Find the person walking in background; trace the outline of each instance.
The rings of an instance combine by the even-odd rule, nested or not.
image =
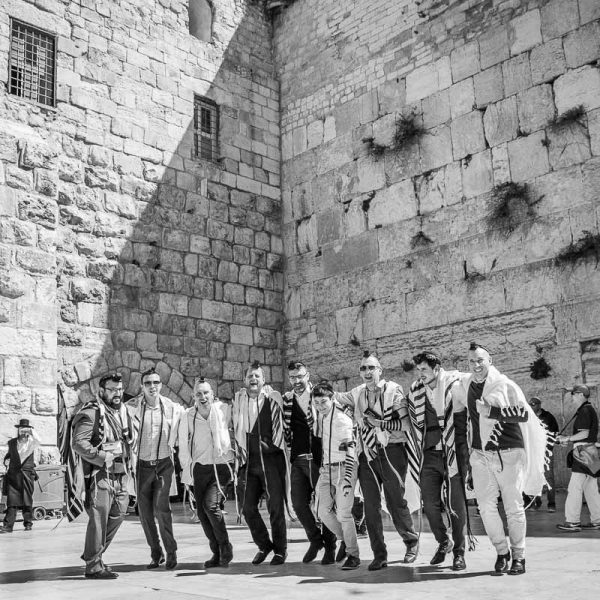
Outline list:
[[[588,466],[578,458],[581,451],[595,446],[598,436],[598,415],[589,400],[590,392],[588,386],[579,384],[567,390],[572,406],[575,411],[571,435],[558,435],[558,443],[563,444],[573,443],[573,449],[569,454],[567,465],[572,471],[568,487],[565,505],[565,523],[556,525],[561,531],[576,532],[585,529],[600,529],[600,494],[598,490],[597,472],[592,472]],[[584,496],[590,513],[590,523],[581,525],[581,511]]]
[[[177,563],[177,545],[174,535],[171,508],[169,498],[172,489],[175,495],[173,448],[177,435],[178,421],[183,409],[168,398],[160,394],[162,385],[159,374],[152,367],[141,375],[142,393],[128,402],[126,406],[131,415],[136,441],[133,451],[137,502],[141,524],[151,553],[151,560],[146,568],[153,569],[164,563],[167,570],[175,569]],[[166,563],[160,541],[161,537],[166,553]]]
[[[554,462],[554,444],[553,440],[559,430],[557,422],[554,416],[548,411],[542,408],[542,404],[539,397],[534,396],[529,400],[529,404],[536,415],[552,435],[549,439],[549,448],[550,452],[548,464],[546,464],[545,475],[547,483],[545,487],[547,495],[547,508],[548,512],[552,513],[556,512],[555,489]],[[534,508],[539,509],[542,504],[542,495],[534,497]],[[531,499],[527,499],[528,504]]]
[[[193,485],[197,514],[205,534],[208,539],[212,557],[204,562],[204,568],[227,567],[233,558],[233,549],[229,539],[223,512],[226,487],[232,479],[232,466],[234,455],[232,450],[230,433],[231,415],[230,407],[215,397],[210,383],[203,378],[196,378],[193,394],[194,406],[186,410],[180,421],[178,434],[179,456],[182,469],[182,484]]]
[[[22,512],[25,531],[31,531],[33,523],[32,512],[34,488],[34,484],[37,479],[37,475],[35,471],[36,462],[39,462],[39,453],[40,441],[28,419],[22,418],[16,426],[17,430],[17,437],[8,440],[8,451],[4,459],[4,464],[8,463],[8,468],[3,480],[2,493],[7,498],[6,503],[7,508],[0,533],[12,533],[17,512],[20,508]]]

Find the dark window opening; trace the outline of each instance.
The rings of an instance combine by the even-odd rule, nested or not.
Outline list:
[[[11,19],[11,29],[9,59],[9,93],[25,99],[34,101],[49,106],[55,106],[56,41],[54,36],[19,21]]]
[[[189,33],[201,41],[210,42],[212,37],[213,9],[211,3],[207,0],[189,0],[188,14],[189,18]]]
[[[218,123],[218,107],[215,103],[208,99],[196,96],[195,99],[194,122],[195,155],[200,158],[211,161],[217,161]]]

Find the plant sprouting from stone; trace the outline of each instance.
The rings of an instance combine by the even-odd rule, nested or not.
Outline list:
[[[575,242],[573,241],[556,256],[555,260],[558,265],[574,264],[580,260],[584,260],[590,257],[594,257],[596,262],[596,268],[600,260],[600,234],[584,230],[581,237]]]
[[[494,187],[491,194],[492,208],[489,217],[490,225],[495,227],[499,226],[511,232],[515,229],[517,223],[524,218],[535,216],[535,204],[541,200],[541,197],[534,201],[531,200],[529,189],[526,183],[506,182]]]
[[[433,243],[433,240],[430,238],[421,230],[415,234],[411,240],[411,248],[416,249],[414,248],[425,247]]]
[[[367,137],[362,139],[363,143],[367,145],[368,152],[377,160],[382,157],[383,157],[385,153],[388,148],[384,145],[375,142],[375,137]]]
[[[552,368],[548,363],[543,356],[539,356],[538,358],[529,365],[530,373],[531,378],[537,380],[541,379],[548,378],[552,369]]]
[[[415,142],[425,131],[424,127],[421,124],[417,115],[414,112],[407,115],[401,115],[396,122],[396,127],[393,140],[393,149],[398,150]]]
[[[559,128],[571,124],[576,123],[581,124],[582,119],[586,113],[585,109],[583,105],[579,105],[569,109],[563,113],[559,115],[554,118],[550,125],[555,128]]]

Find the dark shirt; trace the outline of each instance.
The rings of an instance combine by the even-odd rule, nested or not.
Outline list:
[[[295,398],[292,400],[292,411],[290,425],[292,435],[291,448],[291,460],[293,461],[298,455],[311,453],[311,441],[312,433],[309,427],[305,413],[299,406]]]
[[[594,408],[588,401],[581,405],[577,411],[577,415],[573,424],[573,436],[582,430],[589,430],[588,436],[583,440],[578,440],[579,442],[583,441],[584,442],[592,443],[596,442],[598,434],[598,417]]]
[[[527,420],[527,413],[525,412],[523,416],[513,417],[504,417],[501,410],[496,407],[491,407],[490,412],[490,417],[496,419],[501,422],[501,432],[496,442],[488,441],[484,450],[505,450],[515,448],[524,448],[524,443],[520,423]],[[474,449],[482,450],[482,444],[480,435],[479,422],[480,415],[477,411],[476,402],[480,398],[486,381],[479,383],[472,381],[468,393],[468,405],[473,431],[473,440],[472,445]]]
[[[258,414],[257,419],[252,430],[248,435],[248,461],[254,464],[260,464],[261,460],[260,456],[262,451],[263,456],[274,454],[282,451],[272,443],[272,424],[270,400],[265,398]]]
[[[538,416],[549,432],[557,433],[559,430],[558,424],[555,418],[550,412],[540,408],[540,413]]]
[[[441,430],[436,412],[427,398],[425,401],[425,433],[424,444],[423,446],[425,450],[434,448],[441,440]]]

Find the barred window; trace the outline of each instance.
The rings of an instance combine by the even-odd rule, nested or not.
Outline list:
[[[194,124],[195,148],[195,156],[210,161],[217,161],[218,123],[218,107],[214,102],[203,97],[195,96]]]
[[[49,106],[55,106],[56,41],[55,36],[11,18],[11,27],[9,61],[9,93],[30,100]]]

